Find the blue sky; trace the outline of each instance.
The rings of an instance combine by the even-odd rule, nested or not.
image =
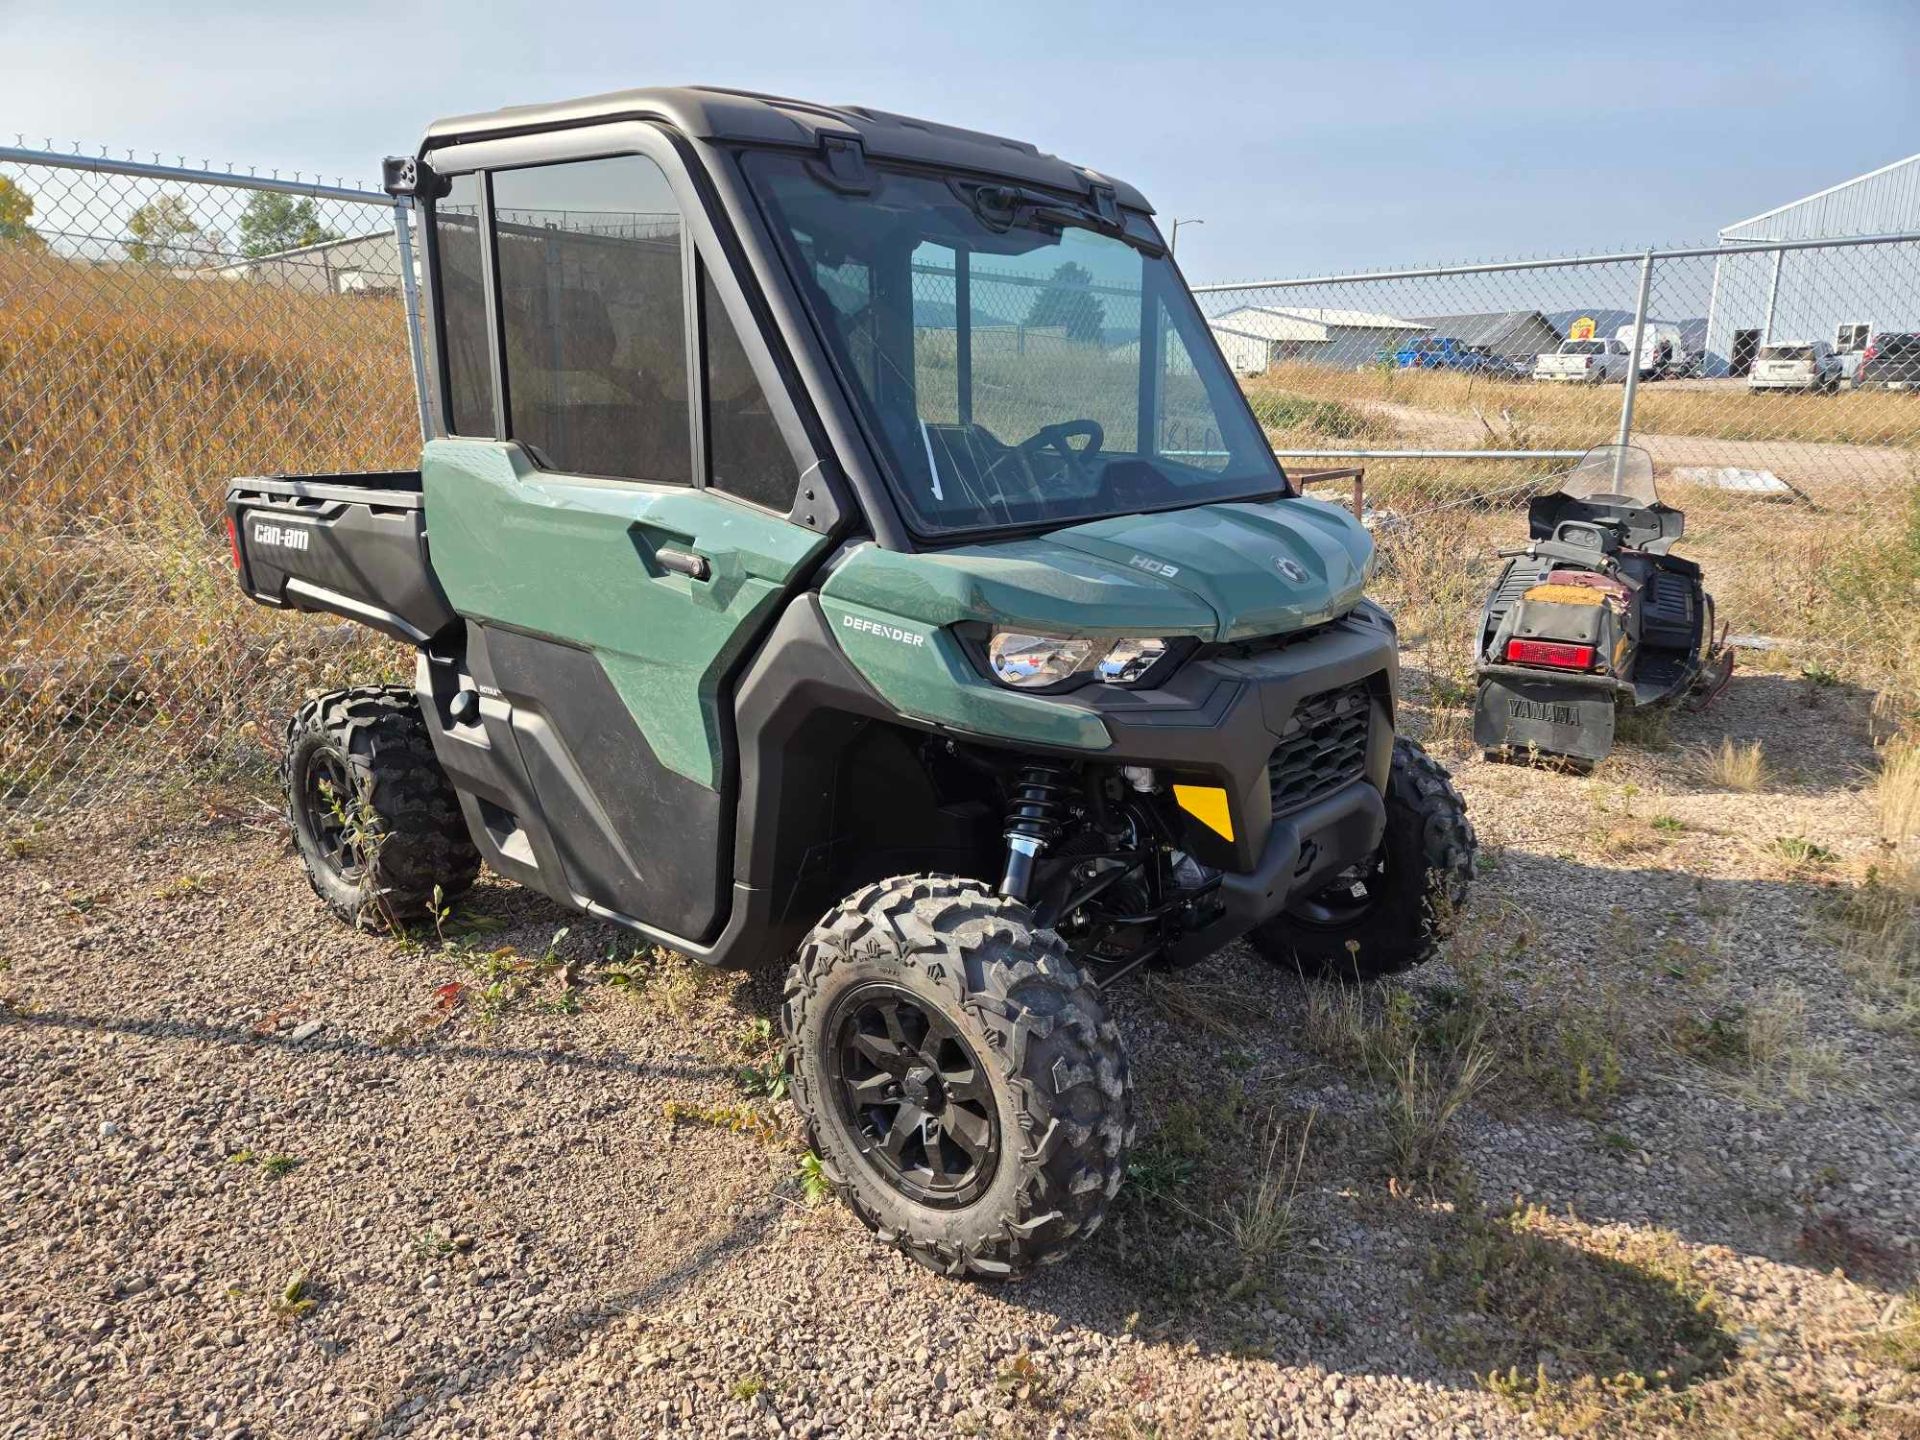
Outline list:
[[[207,3],[163,9],[147,0],[0,0],[6,79],[0,90],[0,133],[268,166],[376,178],[379,156],[412,148],[425,121],[439,115],[654,83],[711,83],[868,104],[1016,136],[1139,184],[1163,215],[1205,219],[1181,237],[1182,264],[1197,281],[1709,239],[1721,225],[1920,150],[1920,5],[1916,0],[1488,5],[1382,3],[1231,5],[1202,0],[1041,3],[750,5],[725,0],[459,3],[341,0],[305,7]]]

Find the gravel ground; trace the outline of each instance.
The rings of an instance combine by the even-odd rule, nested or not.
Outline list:
[[[0,1436],[827,1436],[1527,1435],[1594,1422],[1627,1433],[1920,1434],[1914,1379],[1877,1342],[1920,1259],[1920,1057],[1911,1038],[1864,1027],[1830,911],[1875,857],[1864,702],[1845,688],[1744,673],[1711,714],[1679,718],[1665,748],[1625,748],[1591,780],[1463,761],[1456,768],[1487,853],[1464,949],[1405,989],[1424,1014],[1457,1002],[1490,952],[1523,978],[1517,1014],[1592,1001],[1588,1038],[1617,1043],[1621,1069],[1588,1096],[1555,1103],[1512,1066],[1463,1107],[1423,1182],[1382,1166],[1378,1142],[1394,1093],[1375,1067],[1330,1050],[1322,1000],[1239,949],[1116,998],[1143,1106],[1141,1172],[1098,1237],[1063,1266],[1000,1289],[943,1281],[877,1244],[838,1206],[808,1204],[782,1104],[759,1096],[775,982],[640,962],[619,934],[493,882],[465,910],[493,927],[446,945],[349,933],[320,910],[270,816],[245,804],[163,826],[80,821],[0,862],[0,1176]],[[1566,1384],[1610,1369],[1559,1317],[1591,1315],[1636,1334],[1693,1334],[1705,1295],[1719,1349],[1681,1403],[1624,1401],[1586,1418],[1480,1378],[1519,1343]],[[1254,1260],[1242,1228],[1271,1134],[1307,1135],[1303,1159],[1280,1168],[1292,1221]],[[1719,791],[1698,779],[1697,751],[1727,734],[1764,739],[1776,777],[1756,794]],[[1765,1053],[1716,1056],[1712,1019],[1762,1014],[1790,1021]],[[1819,846],[1812,861],[1782,858],[1781,835]],[[1525,1265],[1487,1238],[1526,1233]],[[1657,1038],[1692,1015],[1691,1048]]]

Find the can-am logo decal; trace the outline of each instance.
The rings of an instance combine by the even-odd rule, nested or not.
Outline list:
[[[304,528],[256,522],[252,528],[252,539],[258,544],[303,551],[309,548],[310,532]]]
[[[1279,555],[1275,560],[1276,567],[1285,578],[1294,583],[1304,583],[1308,577],[1305,569],[1289,557]]]
[[[1163,578],[1171,579],[1178,575],[1179,567],[1155,559],[1146,555],[1134,554],[1127,563],[1134,567]]]
[[[908,646],[924,646],[926,639],[925,635],[880,622],[872,621],[847,613],[842,619],[842,627],[871,634]]]

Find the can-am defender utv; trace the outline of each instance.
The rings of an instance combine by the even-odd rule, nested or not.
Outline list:
[[[1529,502],[1529,546],[1500,554],[1506,562],[1484,605],[1476,665],[1475,742],[1493,758],[1543,756],[1577,769],[1588,769],[1611,751],[1617,709],[1669,704],[1696,690],[1711,698],[1731,677],[1732,652],[1715,630],[1714,608],[1697,564],[1668,553],[1684,531],[1684,513],[1659,501],[1650,458],[1642,448],[1613,445],[1593,448],[1553,491]]]
[[[319,695],[291,721],[284,772],[293,833],[317,891],[343,918],[407,917],[472,885],[480,865],[712,965],[792,964],[782,1017],[793,1096],[832,1183],[867,1224],[920,1260],[953,1274],[1007,1275],[1055,1258],[1094,1229],[1121,1182],[1132,1128],[1127,1060],[1099,990],[1140,965],[1188,965],[1244,935],[1266,956],[1309,972],[1375,976],[1421,961],[1470,877],[1475,838],[1444,770],[1395,734],[1397,671],[1393,621],[1361,596],[1372,552],[1360,525],[1289,486],[1136,190],[1013,141],[879,113],[702,89],[640,91],[441,122],[414,157],[389,162],[389,189],[415,197],[426,238],[434,430],[417,473],[237,480],[228,501],[242,586],[263,603],[356,618],[417,648],[416,684]]]

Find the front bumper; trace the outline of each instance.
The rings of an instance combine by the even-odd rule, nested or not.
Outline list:
[[[1113,739],[1098,758],[1101,763],[1146,766],[1173,783],[1214,786],[1226,790],[1232,834],[1229,839],[1192,820],[1183,841],[1199,860],[1232,876],[1258,876],[1273,860],[1271,835],[1285,821],[1305,845],[1314,840],[1319,807],[1355,780],[1377,799],[1385,790],[1390,771],[1397,695],[1397,638],[1386,612],[1365,603],[1341,619],[1304,634],[1251,645],[1216,647],[1190,660],[1165,684],[1147,692],[1092,687],[1058,697],[1060,702],[1095,711]],[[1324,729],[1337,732],[1341,749],[1322,770],[1298,748],[1321,733],[1316,705],[1338,694],[1344,719]],[[1341,868],[1370,853],[1378,836],[1351,854],[1343,831],[1328,836],[1315,853],[1339,851]]]
[[[1226,872],[1216,894],[1221,908],[1213,920],[1170,944],[1167,958],[1177,966],[1202,959],[1264,922],[1281,914],[1293,897],[1310,895],[1325,887],[1341,871],[1378,850],[1384,835],[1386,820],[1383,792],[1367,781],[1357,781],[1304,808],[1272,821],[1260,860],[1252,872]]]

